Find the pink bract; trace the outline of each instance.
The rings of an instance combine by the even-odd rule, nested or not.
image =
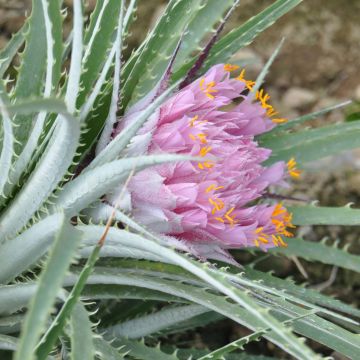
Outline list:
[[[205,159],[200,162],[186,161],[162,165],[144,170],[136,174],[129,183],[128,190],[131,201],[131,213],[137,221],[156,233],[183,242],[197,254],[206,257],[215,257],[215,252],[221,253],[225,249],[257,246],[266,249],[270,247],[286,245],[280,235],[291,235],[286,229],[291,223],[291,216],[281,204],[258,203],[270,185],[285,185],[284,179],[288,176],[285,162],[278,162],[271,166],[262,165],[271,155],[270,149],[260,148],[254,137],[270,130],[284,119],[272,119],[274,108],[267,103],[268,97],[261,92],[254,94],[252,90],[253,82],[245,81],[243,71],[237,78],[233,78],[230,73],[238,67],[220,64],[211,68],[205,75],[179,91],[164,103],[158,112],[154,114],[134,139],[129,148],[129,155],[172,153],[199,156]],[[130,111],[122,121],[121,126],[126,127],[137,114]]]

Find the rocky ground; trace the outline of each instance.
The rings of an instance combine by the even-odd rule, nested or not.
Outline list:
[[[249,76],[255,78],[258,71],[274,50],[282,37],[286,38],[282,51],[273,65],[266,84],[274,103],[282,114],[290,118],[350,99],[355,101],[348,109],[337,111],[310,124],[310,126],[320,126],[343,120],[350,113],[360,111],[360,74],[359,70],[360,48],[360,25],[359,21],[360,1],[356,0],[341,1],[337,0],[305,0],[302,4],[279,21],[270,29],[256,39],[252,45],[236,54],[235,60],[250,58],[256,61],[247,67]],[[360,207],[360,150],[340,155],[334,160],[322,160],[305,170],[301,179],[294,184],[293,195],[304,195],[309,200],[319,200],[321,205],[342,206],[352,201],[356,207]],[[326,266],[315,265],[302,261],[302,266],[308,274],[310,283],[314,285],[320,284],[329,278],[333,279],[331,286],[325,286],[325,292],[338,296],[351,304],[360,294],[360,279],[351,272],[341,270],[337,271]],[[20,28],[30,7],[31,0],[0,0],[0,49],[5,45],[11,33]],[[133,37],[129,45],[129,50],[137,44],[147,34],[145,30],[164,8],[165,0],[140,1],[139,18],[132,29]],[[359,238],[360,232],[358,227],[333,227],[302,229],[308,239],[317,240],[324,236],[328,236],[333,239],[341,239],[342,243],[350,243],[354,252],[360,253]],[[242,0],[226,29],[240,24],[266,6],[273,2],[270,0]],[[243,330],[226,322],[222,326],[224,331],[210,328],[216,332],[217,340],[213,340],[209,331],[192,334],[190,338],[200,344],[222,342],[218,334],[223,333],[224,340],[231,340],[243,334]],[[293,262],[272,259],[272,263],[263,266],[275,267],[275,263],[278,270],[283,276],[291,274],[300,281],[305,280],[297,265]],[[263,346],[269,354],[273,353],[271,346],[264,342]],[[89,11],[93,8],[97,0],[92,0],[87,2]],[[67,5],[71,4],[72,0],[64,0]],[[186,343],[189,339],[181,339]]]

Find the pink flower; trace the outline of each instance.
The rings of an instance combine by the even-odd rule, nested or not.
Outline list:
[[[275,246],[286,246],[280,235],[292,236],[286,229],[291,226],[291,216],[281,204],[274,205],[257,202],[271,185],[283,185],[287,175],[285,162],[280,162],[268,167],[262,165],[272,152],[268,149],[259,147],[253,137],[268,131],[286,119],[277,118],[274,108],[268,104],[269,96],[262,90],[255,94],[251,91],[255,83],[244,79],[244,71],[236,78],[231,77],[231,72],[237,70],[237,66],[220,64],[213,67],[202,77],[181,90],[163,104],[158,112],[154,114],[134,139],[129,149],[129,155],[169,153],[186,154],[203,157],[204,161],[198,162],[185,161],[157,166],[137,173],[130,182],[128,188],[131,199],[131,210],[135,219],[153,231],[168,237],[184,242],[199,255],[217,257],[213,254],[224,249],[256,246],[265,249]],[[295,162],[292,158],[287,167],[294,177],[299,175]],[[123,128],[132,121],[134,113],[129,112],[120,124]]]

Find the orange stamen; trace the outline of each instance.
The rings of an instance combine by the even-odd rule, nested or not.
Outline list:
[[[238,65],[226,64],[224,66],[224,71],[231,72],[239,69],[240,67]]]
[[[291,158],[288,162],[287,164],[288,172],[293,178],[297,178],[301,175],[301,171],[297,169],[297,164],[294,158]]]

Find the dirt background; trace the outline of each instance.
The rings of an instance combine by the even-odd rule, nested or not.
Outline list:
[[[285,16],[269,29],[262,34],[248,47],[235,55],[236,59],[254,58],[255,62],[247,67],[248,76],[254,78],[276,47],[282,37],[286,38],[282,51],[274,63],[268,76],[266,85],[274,103],[283,115],[290,118],[350,99],[354,100],[353,104],[344,110],[337,111],[314,122],[311,126],[320,126],[335,122],[343,121],[347,115],[360,111],[360,0],[305,0],[302,4]],[[319,200],[321,205],[342,206],[350,202],[360,209],[360,151],[356,150],[342,154],[331,160],[325,159],[309,166],[304,172],[301,179],[294,184],[292,194],[310,200]],[[293,261],[272,258],[262,263],[264,269],[275,269],[278,274],[284,276],[290,275],[299,281],[307,281],[313,286],[320,286],[325,293],[334,295],[349,303],[359,302],[360,294],[360,279],[349,271],[333,269],[329,266],[314,264],[301,260],[300,266]],[[5,45],[11,34],[21,27],[30,8],[31,0],[0,0],[0,49]],[[209,327],[207,332],[194,332],[184,338],[176,339],[177,344],[196,343],[200,348],[205,344],[220,345],[244,335],[244,330],[237,326],[224,322],[215,328]],[[351,251],[360,254],[359,238],[360,232],[358,227],[318,226],[299,229],[307,239],[317,241],[326,235],[332,240],[340,240],[341,244],[351,244]],[[163,10],[166,0],[147,0],[140,2],[138,19],[132,28],[132,37],[128,45],[128,51],[139,43],[146,34],[148,28]],[[274,1],[267,0],[242,0],[241,4],[232,17],[226,29],[239,25]],[[261,341],[255,348],[255,352],[262,348],[261,353],[274,355],[280,358],[285,358],[284,354],[275,352],[271,344]],[[96,0],[89,0],[87,8],[89,12],[94,7]],[[320,347],[327,356],[332,353]],[[72,0],[65,0],[65,4],[71,5]],[[337,354],[332,354],[335,358],[342,359]],[[308,279],[302,273],[305,269]],[[67,33],[70,25],[66,24]]]

